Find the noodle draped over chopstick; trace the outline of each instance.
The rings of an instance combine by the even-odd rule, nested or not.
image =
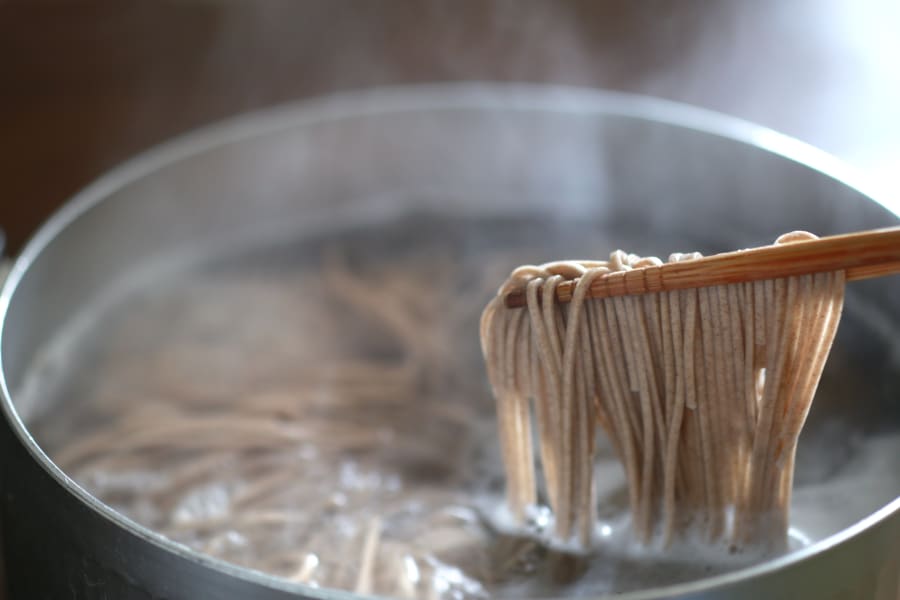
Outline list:
[[[589,544],[595,522],[596,506],[593,481],[596,424],[605,430],[625,469],[634,533],[645,543],[660,535],[664,544],[698,530],[708,539],[742,546],[779,547],[785,546],[796,445],[836,332],[843,304],[844,273],[837,272],[603,299],[586,298],[591,282],[607,273],[661,264],[659,260],[615,251],[608,261],[566,261],[516,268],[484,311],[481,323],[482,347],[497,405],[500,439],[507,478],[507,500],[513,514],[522,520],[528,507],[541,502],[532,448],[537,447],[547,502],[555,514],[556,536]],[[570,304],[555,302],[556,287],[564,281],[579,279]],[[526,293],[527,309],[509,309],[504,304],[505,295],[515,291]],[[781,236],[775,243],[788,243],[816,237],[803,231]],[[670,262],[695,258],[696,254],[672,254]]]

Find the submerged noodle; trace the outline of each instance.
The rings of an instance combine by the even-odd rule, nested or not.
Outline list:
[[[115,509],[166,536],[209,555],[300,583],[403,598],[484,597],[488,544],[468,496],[468,475],[481,442],[470,430],[491,412],[484,404],[484,383],[469,376],[479,359],[457,351],[464,344],[471,346],[482,292],[500,270],[476,274],[444,264],[349,266],[344,259],[326,257],[322,272],[261,272],[243,268],[218,276],[214,270],[130,303],[120,322],[104,323],[110,333],[97,368],[104,377],[93,379],[82,403],[63,403],[60,408],[77,412],[45,421],[44,426],[64,426],[64,435],[45,432],[54,460],[74,479]],[[435,284],[429,290],[420,283],[430,276]],[[474,286],[460,290],[461,280]]]
[[[597,423],[606,431],[626,470],[633,521],[649,534],[669,528],[673,537],[696,525],[713,534],[716,511],[721,535],[752,542],[759,519],[735,519],[769,503],[786,519],[795,439],[808,408],[800,393],[773,409],[762,405],[760,370],[768,367],[772,328],[785,318],[788,295],[818,298],[820,308],[792,318],[790,352],[828,352],[829,334],[808,337],[815,328],[837,326],[840,274],[704,293],[695,290],[641,298],[585,302],[583,282],[570,306],[558,307],[551,301],[560,281],[645,264],[638,257],[617,253],[608,261],[567,262],[519,270],[513,286],[527,289],[529,310],[507,311],[495,301],[482,322],[491,383],[497,393],[502,443],[496,444],[488,389],[480,375],[473,328],[487,291],[519,253],[491,251],[464,258],[442,249],[409,257],[362,252],[309,269],[290,255],[281,271],[264,261],[199,270],[159,291],[124,303],[121,322],[104,313],[100,338],[105,350],[95,357],[83,344],[86,386],[75,377],[58,386],[67,396],[40,425],[40,440],[66,473],[113,508],[168,537],[210,555],[301,583],[405,598],[475,598],[555,592],[582,575],[565,552],[534,534],[545,522],[523,530],[508,529],[490,510],[502,502],[502,473],[494,446],[502,446],[509,504],[522,519],[533,505],[549,504],[556,514],[556,525],[589,542],[596,506],[592,476]],[[668,564],[607,554],[583,561],[602,568],[582,582],[593,590],[623,591],[647,586],[650,572],[662,583],[698,578],[730,566],[718,563]],[[768,425],[768,438],[749,430],[731,455],[709,445],[769,411],[782,410]],[[735,361],[722,379],[706,368],[704,352],[720,348],[755,357],[753,363]],[[742,390],[739,421],[712,405],[717,388]],[[786,373],[783,386],[812,391],[818,371]],[[732,323],[728,332],[703,338],[702,319]],[[626,575],[610,578],[604,570],[614,560]],[[723,463],[729,470],[728,483],[715,479]],[[738,321],[728,303],[741,303]]]

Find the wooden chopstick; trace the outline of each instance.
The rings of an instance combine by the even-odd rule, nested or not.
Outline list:
[[[593,281],[587,295],[591,298],[631,295],[786,277],[803,274],[844,270],[847,280],[858,280],[900,273],[900,226],[888,228],[844,234],[815,239],[741,250],[695,259],[610,273]],[[559,283],[556,292],[557,300],[562,303],[570,302],[578,279]],[[508,293],[505,302],[508,308],[524,307],[527,303],[524,291]]]

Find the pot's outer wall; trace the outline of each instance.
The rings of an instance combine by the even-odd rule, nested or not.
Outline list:
[[[149,264],[190,247],[189,241],[215,242],[281,225],[294,230],[327,226],[337,213],[360,215],[373,191],[382,191],[400,212],[416,208],[494,211],[542,207],[550,213],[646,226],[649,254],[673,250],[653,247],[655,235],[673,229],[706,234],[707,252],[771,242],[782,231],[803,227],[822,234],[890,225],[898,219],[850,186],[749,143],[758,138],[785,152],[801,149],[776,135],[709,114],[634,97],[524,87],[498,88],[492,93],[466,86],[385,92],[310,104],[247,119],[194,135],[133,161],[85,191],[26,250],[10,282],[17,284],[0,331],[0,354],[6,388],[16,390],[40,346],[71,316],[144,261]],[[2,426],[2,528],[7,580],[13,599],[232,600],[279,600],[285,598],[350,598],[352,594],[308,590],[232,568],[167,544],[99,506],[90,506],[70,482],[62,480],[12,421],[12,405],[5,400]],[[658,593],[617,596],[620,600],[636,598],[894,600],[900,584],[900,510],[894,509],[830,548],[753,569],[753,578],[735,574]],[[896,299],[900,297],[900,278],[854,284],[854,293],[876,312],[896,321]],[[896,380],[885,378],[891,384],[869,402],[886,408],[877,414],[887,427],[897,426]],[[508,195],[484,196],[505,186]],[[796,159],[817,158],[804,150]]]

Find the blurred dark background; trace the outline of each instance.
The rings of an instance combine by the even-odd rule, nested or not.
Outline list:
[[[317,0],[180,0],[28,1],[0,0],[0,227],[6,230],[13,253],[56,206],[104,171],[133,154],[188,129],[257,107],[360,87],[448,80],[486,80],[552,82],[639,92],[697,104],[752,120],[801,138],[845,158],[881,187],[900,189],[900,92],[900,3],[895,0],[761,0],[757,2],[647,1]]]

